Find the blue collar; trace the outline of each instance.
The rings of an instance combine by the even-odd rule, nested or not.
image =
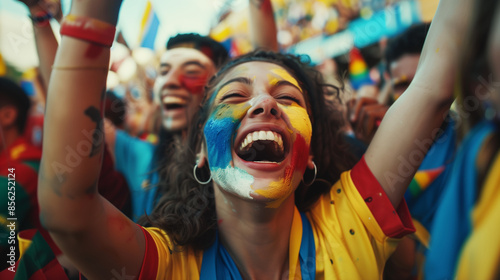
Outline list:
[[[217,233],[215,242],[210,248],[204,251],[200,275],[200,280],[226,279],[239,280],[243,280],[238,269],[228,252],[220,242]],[[302,236],[300,245],[299,256],[301,275],[303,280],[314,280],[316,272],[316,263],[315,259],[316,253],[313,233],[311,225],[309,221],[304,213],[300,213],[302,224]]]

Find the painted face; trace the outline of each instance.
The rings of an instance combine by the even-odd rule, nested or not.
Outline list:
[[[198,50],[187,48],[176,48],[165,52],[161,58],[159,72],[153,88],[155,100],[160,106],[162,110],[162,124],[165,129],[169,131],[176,131],[185,129],[189,123],[189,121],[198,110],[200,104],[203,96],[204,87],[207,81],[215,72],[215,67],[212,61],[205,55]]]
[[[248,62],[239,65],[229,71],[212,96],[210,101],[212,105],[211,114],[204,128],[209,163],[213,179],[217,186],[244,199],[266,202],[268,207],[278,207],[297,187],[305,170],[309,156],[309,149],[312,132],[312,127],[307,111],[305,97],[297,81],[284,69],[276,64],[264,62]]]
[[[408,54],[410,55],[405,55],[396,61],[392,62],[390,66],[394,93],[394,100],[398,99],[408,87],[415,76],[420,56],[419,54]]]

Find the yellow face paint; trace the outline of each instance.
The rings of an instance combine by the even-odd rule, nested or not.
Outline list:
[[[298,185],[301,179],[301,174],[298,172],[294,172],[292,177],[288,177],[282,178],[278,181],[273,182],[269,185],[268,189],[263,189],[255,190],[255,194],[256,193],[265,197],[269,199],[278,199],[271,202],[267,203],[266,208],[278,208],[283,202],[287,198],[291,195],[294,190],[293,186]]]
[[[298,83],[296,79],[292,76],[284,69],[280,68],[276,68],[276,69],[269,70],[272,71],[270,72],[278,76],[282,79],[288,82],[289,82],[295,86],[302,92],[302,90]],[[271,85],[275,85],[279,80],[273,77],[269,76],[270,83]]]
[[[309,147],[312,135],[312,126],[306,109],[294,103],[293,105],[287,106],[279,105],[284,112],[285,112],[288,117],[290,121],[290,125],[298,131],[304,138]]]
[[[285,172],[284,177],[269,184],[268,188],[255,190],[256,193],[274,201],[268,203],[267,208],[277,208],[282,204],[284,200],[290,196],[295,189],[294,186],[298,185],[302,177],[302,173],[303,169],[299,166],[305,167],[305,158],[300,159],[300,156],[295,156],[298,154],[302,154],[309,149],[312,135],[312,126],[308,115],[306,109],[296,104],[293,104],[289,106],[279,105],[283,111],[288,117],[290,123],[288,124],[300,135],[294,134],[294,139],[292,139],[294,145],[292,153],[292,162]],[[302,156],[308,156],[306,154]]]

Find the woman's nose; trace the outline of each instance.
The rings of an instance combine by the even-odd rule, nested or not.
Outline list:
[[[260,96],[255,99],[254,105],[250,108],[249,112],[249,116],[251,117],[266,116],[271,116],[276,118],[280,118],[281,116],[281,111],[276,101],[272,96],[268,95],[263,95],[265,96]]]

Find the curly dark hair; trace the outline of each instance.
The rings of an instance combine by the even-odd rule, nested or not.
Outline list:
[[[188,133],[187,143],[177,142],[176,153],[165,170],[168,175],[167,180],[160,183],[165,185],[167,190],[149,217],[151,225],[158,227],[164,230],[172,240],[175,246],[189,246],[196,250],[201,250],[210,246],[214,240],[217,226],[213,188],[213,184],[201,185],[197,183],[193,176],[193,167],[196,163],[196,152],[200,149],[203,138],[203,127],[209,116],[211,103],[210,96],[216,92],[218,85],[227,72],[236,66],[246,62],[258,61],[274,63],[286,69],[299,83],[306,95],[308,112],[311,120],[313,131],[310,148],[317,167],[317,178],[312,185],[307,186],[302,181],[295,192],[295,203],[300,211],[307,211],[318,199],[321,195],[328,192],[333,184],[339,179],[342,172],[351,168],[355,162],[354,157],[348,152],[341,136],[342,121],[334,118],[331,106],[327,106],[323,94],[324,83],[321,74],[309,65],[308,57],[262,51],[256,51],[235,59],[224,66],[220,70],[210,81],[206,88],[206,94],[201,108],[195,117]],[[207,170],[200,170],[199,178],[209,178]]]
[[[15,121],[15,125],[19,133],[23,134],[27,121],[29,115],[29,111],[31,106],[31,102],[28,96],[24,90],[17,84],[11,80],[4,77],[0,77],[0,107],[7,105],[11,105],[15,106],[18,111],[17,117]]]
[[[218,68],[228,61],[229,56],[228,52],[222,44],[207,36],[202,36],[196,33],[189,33],[185,34],[179,34],[169,39],[166,46],[167,50],[182,47],[186,47],[196,49],[200,51],[209,57],[213,62],[217,68]]]

